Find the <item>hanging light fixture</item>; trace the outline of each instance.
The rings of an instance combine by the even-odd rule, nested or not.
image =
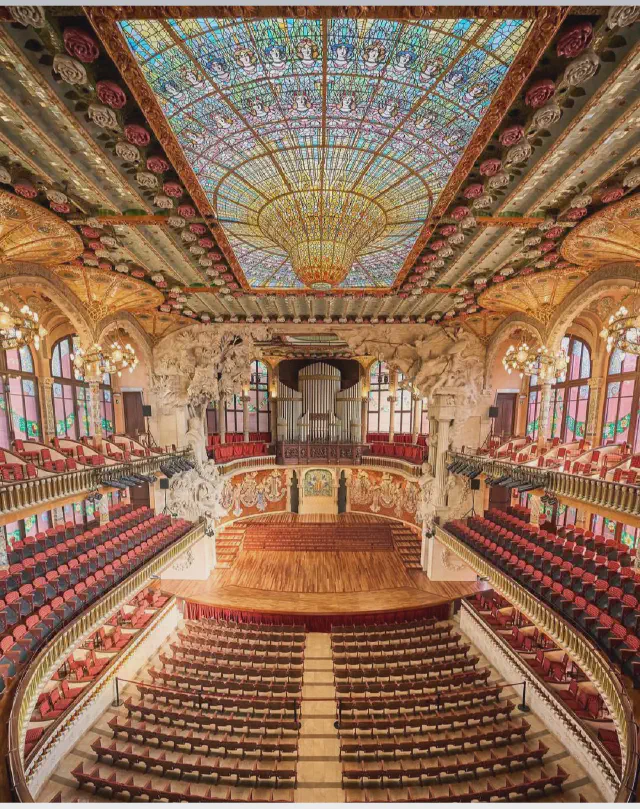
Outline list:
[[[503,365],[510,375],[513,371],[519,372],[520,378],[527,376],[537,376],[542,383],[554,380],[565,370],[568,364],[568,359],[563,348],[554,353],[544,345],[536,349],[529,346],[526,342],[522,341],[517,347],[512,345],[507,350],[503,359]]]
[[[102,346],[95,342],[86,350],[81,347],[71,356],[75,369],[87,379],[99,379],[105,374],[116,374],[120,377],[124,369],[132,373],[139,361],[132,346],[128,343],[124,345],[117,339],[108,346]]]
[[[39,322],[39,315],[26,304],[17,310],[0,301],[0,348],[5,349],[18,349],[24,346],[33,344],[37,351],[40,347],[40,341],[48,332]]]
[[[624,299],[617,311],[610,316],[607,325],[602,329],[600,336],[606,340],[608,352],[617,349],[623,352],[640,356],[640,290],[637,286],[632,293]]]

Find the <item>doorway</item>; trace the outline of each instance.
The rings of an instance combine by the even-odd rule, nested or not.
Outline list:
[[[517,393],[512,393],[498,392],[496,400],[496,405],[498,408],[498,415],[495,420],[494,427],[494,434],[506,439],[510,437],[514,434],[517,399]]]
[[[142,407],[143,407],[142,396],[142,391],[124,391],[122,396],[125,426],[125,433],[130,437],[135,438],[146,431]]]
[[[341,514],[346,512],[347,508],[347,483],[345,473],[342,469],[340,476],[338,486],[338,513]]]
[[[299,513],[299,495],[298,478],[297,474],[294,470],[291,477],[290,498],[290,508],[292,513]]]

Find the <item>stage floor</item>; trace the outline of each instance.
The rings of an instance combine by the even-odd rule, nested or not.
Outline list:
[[[214,570],[206,581],[162,580],[162,590],[188,600],[212,606],[249,611],[290,614],[323,615],[352,614],[416,609],[441,604],[476,592],[480,587],[476,582],[433,582],[421,571],[407,570],[397,552],[321,552],[241,551],[232,567]]]

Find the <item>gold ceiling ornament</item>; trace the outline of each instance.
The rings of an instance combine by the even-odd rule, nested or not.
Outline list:
[[[509,313],[516,312],[528,315],[546,327],[562,302],[587,276],[588,269],[580,267],[562,269],[553,269],[525,276],[520,276],[495,285],[484,291],[478,298],[479,305],[490,310]]]
[[[51,211],[37,204],[0,189],[0,264],[10,261],[29,262],[47,266],[69,261],[77,257],[83,250],[82,240],[72,227]]]
[[[154,345],[169,334],[187,326],[193,325],[194,321],[177,313],[164,313],[160,312],[156,309],[148,309],[133,312],[134,316],[148,335]]]
[[[632,289],[622,300],[618,309],[610,315],[600,335],[606,342],[608,352],[617,349],[623,352],[640,356],[640,264],[637,271],[636,281]]]
[[[485,346],[490,342],[491,338],[499,326],[505,318],[503,314],[484,310],[468,316],[461,320],[462,327],[474,334],[477,339]]]
[[[561,247],[561,254],[567,260],[576,264],[594,268],[614,262],[632,262],[640,265],[640,194],[635,194],[616,203],[608,205],[579,224],[566,236]]]
[[[165,300],[162,292],[148,284],[128,276],[106,270],[73,265],[60,265],[55,268],[56,274],[75,294],[82,302],[91,321],[97,323],[105,317],[119,311],[145,309],[160,306]]]
[[[26,304],[19,309],[0,301],[0,347],[5,350],[14,349],[33,344],[37,351],[40,346],[40,340],[49,332],[39,323],[39,315]]]

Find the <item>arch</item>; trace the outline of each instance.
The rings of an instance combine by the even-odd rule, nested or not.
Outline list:
[[[513,335],[516,331],[521,330],[533,335],[539,342],[543,343],[543,336],[540,328],[542,324],[533,318],[524,314],[514,313],[506,318],[494,332],[487,347],[485,362],[484,385],[485,389],[493,387],[493,377],[495,364],[498,358],[498,351],[503,342]]]
[[[553,351],[558,350],[565,334],[571,330],[571,324],[587,306],[608,292],[614,292],[630,288],[637,282],[637,271],[634,265],[628,262],[621,262],[602,268],[591,274],[565,298],[556,315],[549,324],[547,346]]]
[[[139,349],[142,356],[140,358],[146,365],[151,374],[153,370],[153,362],[152,341],[148,334],[142,327],[136,319],[134,315],[125,311],[121,311],[105,317],[98,325],[97,342],[101,344],[108,336],[111,332],[119,328],[129,335]]]
[[[87,345],[95,341],[95,329],[90,319],[86,316],[83,304],[80,300],[66,284],[52,272],[40,266],[24,262],[6,262],[0,270],[0,292],[13,286],[24,285],[32,286],[45,293],[68,319],[82,340]]]

